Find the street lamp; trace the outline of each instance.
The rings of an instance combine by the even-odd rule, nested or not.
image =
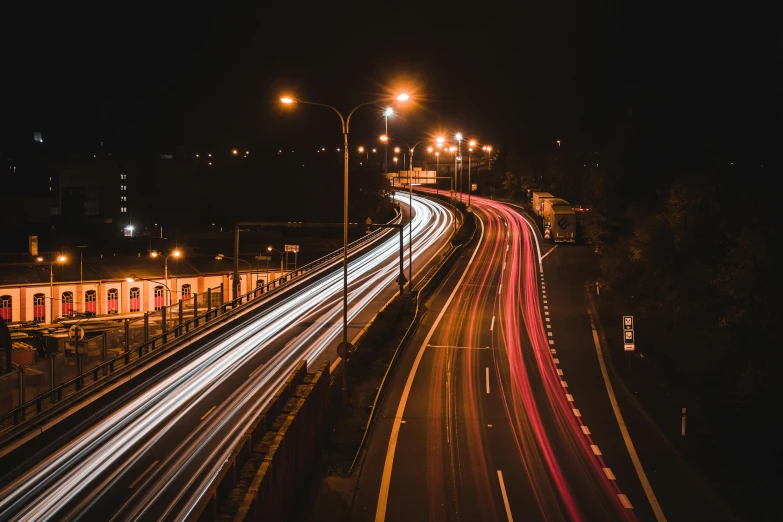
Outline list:
[[[164,273],[165,285],[168,289],[168,271],[167,266],[168,258],[171,257],[179,258],[183,254],[178,250],[173,250],[169,255],[165,256],[164,261]],[[149,253],[152,258],[158,258],[161,254],[157,251],[153,251]],[[170,306],[171,302],[171,292],[169,292],[169,297],[168,301],[167,306]]]
[[[383,113],[385,121],[385,135],[388,135],[388,118],[394,115],[394,111],[392,107],[387,107]],[[384,164],[384,173],[388,173],[388,143],[386,143],[385,151]]]
[[[459,161],[459,201],[462,202],[462,191],[463,187],[462,180],[463,182],[462,169],[461,144],[463,137],[462,133],[458,132],[454,135],[458,143],[458,153],[455,159],[455,176],[456,174],[456,170],[457,162],[456,164],[457,158]]]
[[[348,212],[349,178],[348,174],[349,166],[349,149],[348,140],[350,120],[355,111],[361,107],[379,103],[384,100],[364,102],[357,105],[345,116],[337,109],[331,105],[315,102],[296,100],[289,96],[285,96],[279,100],[284,104],[300,103],[325,107],[335,112],[340,119],[344,143],[344,163],[343,212],[344,216],[343,229],[343,347],[349,350],[348,335]],[[344,370],[343,375],[343,390],[347,400],[347,376]],[[406,101],[410,98],[406,92],[398,95],[396,99],[402,102]]]
[[[476,147],[477,143],[476,140],[469,140],[469,171],[468,178],[469,176],[468,187],[468,207],[470,207],[471,201],[472,186],[471,177],[471,160],[473,148]]]
[[[252,291],[252,265],[246,260],[239,258],[228,257],[223,254],[219,254],[215,256],[215,260],[219,260],[228,259],[234,261],[236,260],[244,262],[248,265],[249,269],[249,279],[248,291]],[[236,285],[237,287],[240,285]]]
[[[54,322],[54,308],[53,285],[53,265],[56,263],[64,263],[67,261],[67,257],[63,255],[58,255],[55,260],[50,263],[50,322]],[[43,261],[43,257],[38,257],[37,260],[39,261]]]
[[[127,283],[132,283],[138,280],[148,281],[154,283],[163,285],[166,289],[168,293],[170,301],[171,291],[169,287],[166,283],[146,278],[140,277],[135,274],[129,274],[126,278]]]
[[[280,254],[281,258],[280,273],[280,277],[282,277],[283,273],[283,254],[280,250],[276,249],[271,246],[267,246],[267,251],[271,252],[274,251],[278,252]]]

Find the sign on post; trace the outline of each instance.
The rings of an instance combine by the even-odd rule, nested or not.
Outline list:
[[[256,255],[255,258],[256,260],[261,261],[267,261],[271,260],[271,256],[265,255]]]
[[[284,247],[284,251],[287,252],[299,252],[299,245],[290,245],[286,244]]]
[[[635,351],[634,336],[634,330],[624,330],[624,351]]]
[[[70,339],[78,341],[84,339],[84,328],[78,325],[74,325],[69,328],[68,334]]]
[[[626,330],[632,330],[634,329],[633,320],[633,316],[623,316],[623,329]]]

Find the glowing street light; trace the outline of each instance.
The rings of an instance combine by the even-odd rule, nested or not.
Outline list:
[[[56,263],[64,264],[67,260],[67,257],[63,255],[58,255],[55,260],[50,263],[50,322],[54,320],[54,305],[53,282],[53,265]],[[43,261],[45,259],[42,257],[35,258],[39,261]]]
[[[443,137],[438,137],[437,136],[436,141],[438,144],[443,144],[445,140]]]
[[[279,99],[284,104],[293,104],[293,103],[314,105],[328,108],[335,112],[340,120],[344,143],[344,159],[343,218],[343,337],[342,346],[349,351],[351,347],[348,341],[348,216],[349,174],[349,150],[348,139],[351,117],[358,108],[379,103],[383,100],[377,100],[361,103],[352,108],[345,116],[336,108],[332,105],[316,102],[297,100],[290,96],[284,96]],[[343,371],[343,392],[347,400],[348,392],[347,371]],[[402,93],[395,97],[399,101],[407,101],[411,97],[406,93]]]
[[[232,149],[232,155],[238,155],[238,150],[236,149]]]
[[[177,250],[173,250],[169,255],[165,256],[164,261],[164,276],[165,282],[164,286],[168,287],[168,271],[167,266],[168,258],[171,257],[178,258],[182,256],[181,251]],[[154,250],[150,252],[150,257],[154,259],[160,257],[162,254],[159,252]],[[171,296],[169,290],[168,301],[167,307],[171,304]]]

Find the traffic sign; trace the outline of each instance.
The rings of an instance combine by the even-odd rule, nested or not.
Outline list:
[[[69,328],[68,335],[71,340],[82,340],[84,337],[84,329],[80,326],[74,325]]]
[[[623,316],[623,329],[626,330],[632,330],[634,329],[634,325],[633,316]]]
[[[271,256],[265,255],[256,255],[255,258],[256,260],[263,261],[267,261],[271,260]]]
[[[546,228],[544,231],[544,238],[546,239],[550,239],[551,237],[551,233],[549,228]]]
[[[341,342],[337,347],[337,352],[340,357],[347,360],[351,357],[354,351],[354,346],[349,342]]]
[[[285,245],[284,250],[287,252],[299,252],[299,245]]]
[[[624,330],[624,351],[635,351],[634,336],[634,330]]]
[[[472,191],[476,191],[477,189],[477,184],[473,183],[472,185],[471,183],[471,189]]]

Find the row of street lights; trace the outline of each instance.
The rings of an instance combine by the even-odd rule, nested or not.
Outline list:
[[[340,120],[343,137],[344,165],[343,210],[343,340],[339,352],[346,355],[352,353],[352,346],[348,340],[348,251],[348,220],[349,146],[348,139],[351,116],[361,107],[383,103],[392,100],[384,99],[360,103],[353,108],[344,116],[338,109],[331,105],[322,103],[302,100],[297,100],[290,96],[285,96],[279,99],[284,104],[288,105],[297,104],[303,104],[319,106],[330,109],[336,113]],[[406,92],[395,96],[396,101],[403,102],[408,101],[410,97]],[[347,375],[343,370],[343,390],[347,399]]]

